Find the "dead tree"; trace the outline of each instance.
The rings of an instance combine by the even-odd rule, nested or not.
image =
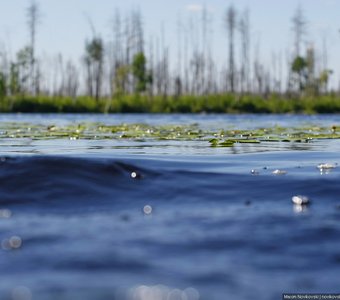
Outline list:
[[[39,21],[40,15],[39,7],[38,3],[34,0],[30,0],[32,1],[27,9],[27,22],[29,30],[30,38],[30,46],[29,44],[30,52],[30,80],[31,92],[34,96],[37,92],[37,82],[36,82],[38,75],[37,77],[36,70],[36,59],[35,55],[36,49],[35,50],[36,42],[36,37],[37,25]]]
[[[295,51],[294,56],[296,57],[301,56],[301,50],[304,37],[306,33],[306,25],[307,23],[304,16],[301,6],[298,6],[292,19],[292,29],[294,33],[294,43]]]
[[[226,12],[225,21],[228,34],[229,46],[229,66],[228,75],[230,91],[233,93],[235,92],[235,77],[236,73],[235,68],[234,44],[234,40],[236,25],[237,25],[236,20],[236,13],[237,15],[235,8],[231,5]]]
[[[250,88],[249,76],[250,72],[250,60],[249,56],[250,50],[250,31],[249,14],[249,10],[245,10],[240,19],[239,24],[239,28],[241,39],[242,65],[241,63],[240,79],[241,83],[240,84],[241,92],[245,91],[249,92]]]

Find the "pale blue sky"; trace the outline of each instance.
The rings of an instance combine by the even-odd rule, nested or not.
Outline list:
[[[262,58],[270,62],[271,51],[280,51],[284,53],[292,46],[291,18],[299,4],[303,7],[308,24],[308,40],[314,40],[316,48],[322,49],[322,36],[326,36],[329,50],[329,67],[338,73],[340,69],[340,36],[339,32],[340,24],[340,0],[218,0],[173,0],[169,1],[154,0],[38,0],[42,15],[37,35],[37,41],[38,53],[51,55],[61,52],[65,57],[80,58],[83,52],[84,40],[92,35],[85,15],[90,16],[97,30],[105,40],[109,40],[111,32],[110,23],[116,7],[123,13],[128,12],[133,8],[140,8],[142,13],[145,27],[146,37],[160,31],[162,22],[165,28],[167,43],[173,47],[176,43],[175,35],[177,18],[180,14],[184,20],[189,15],[198,15],[201,6],[206,4],[213,17],[213,26],[215,38],[214,45],[216,58],[222,63],[226,60],[227,50],[227,42],[226,35],[223,25],[223,15],[227,7],[232,3],[239,11],[249,7],[252,27],[252,42],[260,38]],[[0,43],[6,45],[8,51],[13,54],[27,43],[28,39],[25,10],[29,4],[29,0],[2,0],[0,14]]]

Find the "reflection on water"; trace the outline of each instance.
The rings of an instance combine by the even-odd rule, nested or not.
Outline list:
[[[199,300],[200,298],[199,292],[193,288],[187,288],[183,290],[177,289],[172,289],[168,287],[162,285],[150,286],[142,286],[144,285],[133,288],[129,293],[129,300],[161,300],[165,299],[174,300]]]
[[[308,212],[308,206],[304,205],[300,205],[294,204],[293,208],[294,212],[298,214],[300,213],[304,213]]]
[[[211,148],[207,141],[150,141],[142,143],[131,140],[120,141],[112,140],[98,140],[94,141],[82,140],[77,140],[71,141],[67,139],[63,140],[52,140],[38,141],[15,139],[2,139],[0,142],[0,155],[19,154],[53,154],[57,155],[78,154],[97,155],[99,156],[111,154],[132,154],[163,155],[207,155],[230,154],[242,154],[262,152],[283,151],[322,151],[325,146],[325,142],[318,141],[313,143],[304,144],[300,143],[273,143],[267,142],[253,145],[247,144],[235,144],[234,146],[226,148]],[[337,141],[330,141],[328,146],[339,151],[340,145]]]
[[[23,122],[31,124],[42,124],[49,125],[53,124],[59,126],[75,123],[88,122],[101,122],[105,124],[138,123],[145,123],[153,125],[176,124],[182,125],[195,124],[203,125],[204,128],[213,130],[223,128],[251,129],[256,128],[269,128],[277,126],[288,127],[292,127],[304,125],[309,126],[313,125],[318,126],[327,126],[331,127],[340,123],[340,116],[336,114],[308,115],[300,115],[294,114],[290,115],[260,114],[237,114],[233,115],[219,114],[127,114],[60,114],[19,114],[0,114],[0,122]]]

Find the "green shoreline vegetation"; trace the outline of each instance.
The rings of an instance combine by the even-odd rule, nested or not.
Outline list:
[[[0,111],[6,113],[18,112],[25,113],[274,113],[278,114],[293,113],[312,114],[321,113],[340,113],[340,97],[334,94],[324,95],[317,97],[298,97],[290,99],[275,94],[271,95],[266,99],[257,95],[217,94],[219,95],[193,96],[170,96],[164,97],[160,96],[130,95],[121,96],[115,99],[103,98],[96,100],[92,97],[84,96],[72,98],[71,97],[31,96],[17,96],[0,99]]]

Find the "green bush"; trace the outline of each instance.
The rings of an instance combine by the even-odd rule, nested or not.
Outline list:
[[[85,96],[75,98],[65,97],[39,96],[35,97],[29,96],[4,97],[0,102],[0,112],[15,112],[56,113],[97,113],[101,112],[120,113],[226,113],[305,113],[309,114],[318,113],[340,113],[340,98],[333,94],[325,95],[318,97],[304,97],[288,98],[283,95],[273,94],[269,95],[266,99],[258,95],[247,94],[241,95],[226,93],[228,94],[218,94],[194,96],[192,95],[184,95],[179,97],[169,96],[150,96],[141,94],[123,95],[112,99],[104,98],[97,101],[93,98]]]

